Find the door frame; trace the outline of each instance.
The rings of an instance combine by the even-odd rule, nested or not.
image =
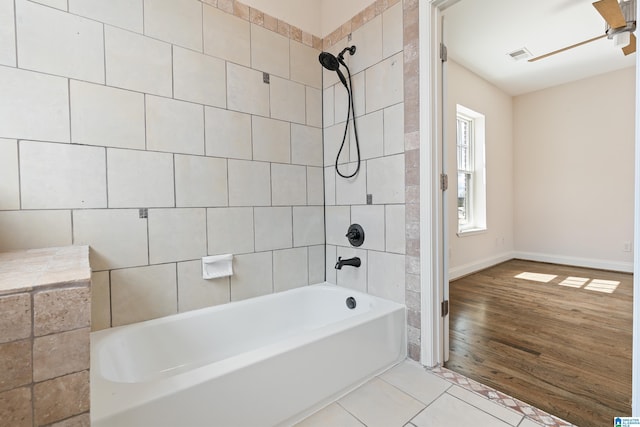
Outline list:
[[[442,128],[441,124],[442,78],[438,56],[440,11],[461,0],[419,0],[420,92],[420,191],[421,287],[421,364],[430,367],[443,364],[445,355],[444,343],[445,341],[444,320],[440,315],[440,305],[445,296],[445,281],[448,273],[444,271],[445,246],[443,224],[443,214],[444,210],[439,183],[442,161]],[[635,158],[634,185],[634,255],[632,377],[632,416],[640,416],[640,147],[640,51],[636,56]],[[640,16],[640,1],[637,6],[636,16]]]

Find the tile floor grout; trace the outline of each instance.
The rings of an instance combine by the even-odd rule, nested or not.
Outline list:
[[[567,422],[496,390],[442,367],[428,368],[410,360],[406,360],[376,376],[358,388],[302,421],[301,426],[315,426],[334,425],[337,419],[341,419],[345,426],[374,427],[380,425],[398,427],[420,427],[421,423],[445,419],[460,417],[484,417],[484,421],[492,425],[515,427],[576,427]]]

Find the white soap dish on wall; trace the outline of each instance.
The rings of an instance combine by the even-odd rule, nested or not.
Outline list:
[[[202,258],[202,269],[203,279],[212,279],[226,277],[233,275],[232,262],[233,258],[233,254],[223,254],[225,255],[208,256]]]

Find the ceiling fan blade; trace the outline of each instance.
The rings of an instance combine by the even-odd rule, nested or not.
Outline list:
[[[609,25],[613,28],[617,28],[626,26],[626,20],[623,14],[620,6],[617,0],[601,0],[593,3],[593,5]]]
[[[625,56],[629,55],[630,54],[636,52],[636,38],[635,36],[632,32],[630,35],[630,42],[627,46],[622,48],[622,50]]]
[[[608,35],[604,34],[569,46],[548,53],[528,60],[528,62],[534,62],[548,57],[557,54],[571,49],[597,40],[605,37]]]

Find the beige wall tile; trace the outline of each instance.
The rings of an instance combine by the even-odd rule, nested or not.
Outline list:
[[[205,135],[206,155],[209,156],[252,160],[251,120],[251,115],[218,108],[205,107]]]
[[[20,199],[17,140],[0,139],[0,210],[20,209]]]
[[[100,85],[70,80],[71,121],[72,137],[72,143],[135,149],[145,149],[145,107],[143,94]]]
[[[270,107],[269,102],[269,84],[264,83],[263,78],[264,73],[229,62],[227,64],[227,106],[231,110],[258,115],[266,117],[269,116]]]
[[[0,344],[0,391],[10,390],[21,386],[30,384],[32,380],[32,352],[31,339],[18,341],[8,343]]]
[[[0,252],[10,251],[14,250],[66,246],[72,244],[71,227],[71,211],[65,210],[46,210],[41,211],[10,211],[0,212],[0,233],[3,237],[0,241]]]
[[[248,207],[244,208],[227,208],[207,209],[208,254],[215,255],[228,253],[235,254],[249,253],[254,251],[254,229],[253,208]]]
[[[202,264],[201,260],[178,263],[178,311],[182,312],[225,303],[230,302],[230,291],[229,278],[225,277],[216,279],[202,279]]]
[[[103,31],[103,25],[95,21],[40,5],[25,1],[18,1],[16,5],[17,39],[18,56],[20,60],[20,67],[37,71],[99,83],[105,83],[105,73]]]
[[[322,85],[322,69],[319,65],[318,61],[319,51],[303,44],[292,40],[290,44],[291,79],[298,82],[317,89],[320,89]]]
[[[288,122],[259,117],[252,117],[253,153],[254,160],[258,160],[283,163],[290,163],[291,150],[290,137],[291,137],[290,126]]]
[[[301,248],[297,248],[275,251],[273,253],[273,281],[274,291],[278,292],[305,286],[309,284],[308,258],[308,250],[305,246]]]
[[[34,301],[34,336],[40,336],[52,333],[67,331],[80,328],[85,328],[90,326],[91,313],[90,300],[90,290],[89,286],[61,289],[54,289],[35,293],[33,297]]]
[[[316,246],[311,246],[308,248],[309,262],[309,284],[314,284],[321,283],[325,281],[325,249],[324,245],[320,245]]]
[[[3,119],[0,136],[7,138],[42,140],[57,142],[69,142],[70,136],[68,86],[68,80],[64,78],[7,67],[0,67],[0,74],[0,115]]]
[[[130,30],[135,32],[142,33],[143,27],[143,0],[109,0],[109,2],[104,2],[104,0],[68,0],[70,12],[112,25]]]
[[[271,205],[271,190],[270,167],[269,163],[237,160],[228,160],[229,186],[229,206],[267,206]]]
[[[206,228],[206,208],[175,208],[173,209],[153,209],[148,211],[149,259],[151,264],[180,261],[185,261],[200,258],[207,255]]]
[[[306,124],[310,126],[321,128],[323,123],[323,119],[322,90],[306,86]]]
[[[177,297],[176,264],[163,264],[146,267],[133,268],[111,271],[112,326],[118,326],[138,322],[177,313]]]
[[[144,31],[146,35],[178,45],[202,52],[202,40],[203,36],[202,23],[202,4],[196,0],[183,0],[179,2],[172,0],[144,0]]]
[[[403,255],[372,251],[368,251],[368,293],[403,304],[405,301],[405,256]]]
[[[302,166],[277,164],[271,164],[272,194],[272,206],[306,205],[306,197],[307,193],[306,180],[306,167]]]
[[[382,15],[383,24],[383,57],[385,58],[398,52],[403,49],[403,16],[402,3],[399,3],[387,9]]]
[[[91,327],[92,331],[95,331],[111,327],[111,314],[110,291],[110,282],[108,270],[103,272],[96,272],[92,273],[91,294]]]
[[[277,249],[292,248],[293,229],[292,224],[292,207],[263,207],[254,209],[255,233],[255,243],[256,251],[263,251]]]
[[[174,193],[173,154],[167,153],[114,149],[108,148],[107,153],[108,164],[107,171],[109,208],[147,207],[174,207]]]
[[[226,107],[226,66],[223,60],[189,50],[174,46],[173,51],[174,97],[178,99],[219,107]]]
[[[89,371],[83,371],[36,384],[35,383],[33,391],[34,399],[34,417],[37,425],[43,425],[52,423],[88,411],[90,406],[89,385]]]
[[[172,96],[172,64],[171,45],[163,42],[105,25],[106,84],[113,86],[163,96]]]
[[[14,14],[14,0],[0,0],[0,64],[15,67],[16,63],[15,27]]]
[[[233,264],[234,274],[231,278],[231,300],[236,301],[272,293],[273,289],[272,279],[273,275],[272,252],[261,252],[250,254],[240,255],[234,258]]]
[[[306,123],[306,104],[305,99],[306,93],[305,86],[296,82],[282,78],[272,76],[270,80],[270,107],[271,117],[282,120],[302,124]]]
[[[31,311],[31,300],[29,294],[19,294],[0,297],[0,313],[3,313],[0,317],[0,343],[3,343],[30,337],[31,335],[32,316]]]
[[[176,154],[174,158],[175,170],[176,207],[207,207],[228,206],[227,159],[180,155]]]
[[[33,427],[32,413],[31,390],[29,386],[17,389],[11,390],[0,394],[0,418],[7,426],[16,427]]]
[[[307,167],[307,205],[324,205],[324,186],[323,182],[324,178],[323,172],[324,174],[323,168],[317,167]]]
[[[90,328],[84,328],[77,330],[50,335],[42,337],[36,337],[33,344],[33,381],[38,382],[64,375],[89,369],[89,350],[90,352],[89,340]]]
[[[315,166],[323,166],[323,156],[322,133],[322,129],[309,126],[305,126],[296,124],[291,124],[291,163],[296,164]]]
[[[247,66],[251,66],[251,51],[250,47],[251,39],[250,23],[216,8],[204,5],[203,27],[204,37],[204,53],[232,62]]]
[[[262,27],[252,24],[251,27],[251,68],[269,73],[280,77],[289,78],[289,39],[283,36]]]
[[[30,141],[20,141],[20,168],[22,209],[29,209],[100,208],[107,208],[106,173],[105,148]]]
[[[383,33],[382,16],[381,14],[352,33],[352,40],[348,45],[356,45],[357,49],[356,54],[351,57],[347,52],[344,58],[349,60],[351,72],[355,74],[377,63],[382,59],[383,49]]]
[[[203,106],[187,102],[146,95],[146,125],[147,149],[174,153],[197,154],[204,155],[204,113]]]
[[[397,154],[399,155],[389,156],[367,161],[367,191],[373,195],[373,204],[405,203],[405,161],[404,154]]]
[[[91,266],[94,271],[136,266],[148,264],[147,220],[139,218],[139,211],[132,209],[107,209],[103,210],[82,210],[74,212],[74,244],[91,245],[90,258]]]
[[[324,207],[320,206],[311,206],[307,207],[301,206],[295,206],[293,209],[293,241],[295,247],[317,245],[324,244],[325,237],[324,228]]]
[[[366,70],[366,112],[368,113],[403,101],[404,94],[403,73],[403,54],[400,52]]]

